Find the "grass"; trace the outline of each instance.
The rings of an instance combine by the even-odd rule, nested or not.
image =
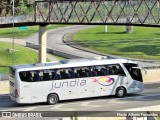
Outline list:
[[[29,48],[25,47],[24,47],[20,45],[15,44],[14,60],[14,61],[15,66],[17,64],[35,63],[38,62],[38,53],[35,51]],[[1,42],[0,43],[0,66],[8,66],[12,65],[12,52],[10,52],[7,50],[13,48],[11,47],[11,43]],[[6,73],[7,71],[8,73],[8,67],[0,67],[0,72]]]
[[[18,45],[15,44],[15,49],[16,51],[14,53],[14,64],[26,64],[37,63],[38,61],[38,53],[35,51],[29,48],[28,48]],[[0,43],[0,72],[5,73],[9,72],[8,71],[8,66],[12,65],[12,53],[11,53],[7,50],[12,48],[11,43],[1,42]],[[18,28],[14,28],[14,36],[17,38],[27,37],[32,35],[38,32],[39,28],[38,26],[30,26],[29,25],[28,30],[23,30],[19,31]],[[2,28],[4,29],[0,29],[0,36],[3,37],[12,37],[12,35],[13,29],[11,28]],[[67,25],[48,25],[47,28],[48,30],[51,29],[62,27],[64,27]],[[64,58],[56,56],[54,56],[58,58],[59,59],[64,59]],[[48,58],[47,61],[49,61]]]
[[[39,26],[28,26],[28,30],[18,30],[18,27],[15,27],[14,30],[14,36],[17,38],[28,37],[38,32],[39,30]],[[0,31],[0,36],[3,37],[12,37],[13,29],[14,28],[1,28]],[[47,28],[48,30],[51,29],[62,27],[65,27],[67,25],[48,25]]]
[[[133,33],[128,34],[126,33],[125,32],[125,26],[108,26],[108,31],[106,34],[104,31],[104,26],[95,26],[97,27],[87,29],[79,32],[77,33],[73,36],[73,40],[79,44],[80,44],[85,47],[92,49],[108,54],[116,55],[125,57],[141,59],[160,60],[160,30],[159,28],[143,27],[133,27]]]
[[[59,60],[63,60],[67,58],[65,58],[60,56],[54,55],[53,56]]]
[[[37,63],[38,61],[38,52],[37,52],[34,50],[17,44],[15,44],[14,49],[15,47],[14,58],[14,65],[19,64],[28,64]],[[0,73],[8,73],[9,71],[8,66],[11,66],[12,64],[12,52],[9,52],[9,48],[11,51],[12,47],[11,43],[4,42],[0,42]],[[62,57],[58,57],[60,56],[52,55],[55,57],[60,60],[65,59]],[[47,59],[47,62],[51,61]]]

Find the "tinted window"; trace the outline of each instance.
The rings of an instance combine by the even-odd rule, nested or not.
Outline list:
[[[108,76],[109,75],[113,75],[126,76],[124,71],[120,65],[118,64],[114,64],[112,65],[107,65],[106,69],[107,71]]]
[[[41,70],[25,71],[19,72],[20,79],[23,81],[28,82],[32,82],[45,81],[54,80],[71,79],[76,78],[93,77],[99,76],[112,75],[120,75],[125,76],[125,74],[123,70],[120,65],[116,64],[117,65],[103,65],[97,66],[81,67],[73,68],[55,69],[47,69]]]
[[[91,68],[91,74],[92,78],[94,76],[103,76],[107,75],[106,72],[106,66],[94,66],[92,67]]]
[[[68,68],[66,69],[58,69],[56,73],[56,79],[69,79],[74,78],[74,74],[72,69]]]
[[[141,69],[135,68],[139,66],[136,64],[127,64],[129,63],[125,64],[124,65],[130,74],[132,78],[132,79],[142,82],[143,80],[142,79],[142,75],[140,70]]]
[[[78,68],[75,68],[74,71],[75,77],[77,78],[90,77],[91,75],[90,76],[90,71],[89,67],[82,67]]]
[[[33,82],[33,80],[32,73],[29,71],[22,71],[24,72],[19,72],[19,74],[21,81],[32,82]]]

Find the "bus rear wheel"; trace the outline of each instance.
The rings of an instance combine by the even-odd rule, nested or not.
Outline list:
[[[125,88],[121,87],[118,87],[116,90],[116,96],[120,98],[121,97],[125,96],[126,93]]]
[[[56,104],[59,100],[59,98],[57,94],[50,94],[47,99],[47,103],[50,105],[52,105]]]

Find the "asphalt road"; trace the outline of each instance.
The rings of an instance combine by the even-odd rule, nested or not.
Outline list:
[[[135,94],[131,94],[126,96],[122,98],[117,98],[114,96],[109,96],[93,98],[83,99],[73,100],[61,101],[55,105],[47,105],[46,103],[30,104],[17,104],[13,102],[10,98],[8,94],[6,95],[0,96],[0,111],[114,111],[132,108],[141,107],[147,106],[158,105],[160,104],[160,81],[159,83],[155,83],[145,84],[144,87],[144,91],[141,93]]]
[[[94,57],[100,57],[100,55],[93,53],[91,53],[77,49],[74,48],[65,44],[63,40],[64,35],[69,34],[71,34],[83,29],[85,29],[91,27],[95,27],[92,25],[72,25],[74,26],[69,26],[61,28],[51,30],[47,31],[47,48],[48,48],[59,51],[65,53],[78,56],[81,57],[87,58]],[[146,61],[137,61],[140,66],[143,67],[147,67],[160,66],[160,62],[158,61],[154,62],[148,61],[150,62]],[[27,42],[25,41],[38,45],[38,36],[39,38],[38,34],[37,34],[33,36],[28,39],[25,39],[24,42]]]
[[[99,57],[101,56],[96,54],[90,53],[76,49],[67,45],[63,42],[63,38],[65,34],[68,34],[73,33],[80,30],[91,27],[92,27],[94,26],[80,25],[78,26],[70,26],[63,28],[55,29],[53,30],[49,30],[47,33],[47,48],[51,48],[51,49],[60,51],[64,53],[68,53],[72,55],[78,55],[80,57]],[[38,45],[38,35],[36,35],[32,36],[32,37],[28,39],[28,42],[30,42]]]

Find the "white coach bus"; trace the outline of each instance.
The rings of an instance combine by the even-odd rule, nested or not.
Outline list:
[[[10,67],[10,93],[11,99],[19,103],[31,103],[46,102],[49,104],[56,104],[60,100],[76,99],[83,98],[102,96],[116,95],[118,97],[122,97],[129,93],[135,93],[143,91],[143,82],[141,72],[138,67],[137,63],[130,60],[124,59],[118,59],[96,58],[89,58],[84,59],[78,59],[64,60],[58,61],[39,64],[18,65]]]

